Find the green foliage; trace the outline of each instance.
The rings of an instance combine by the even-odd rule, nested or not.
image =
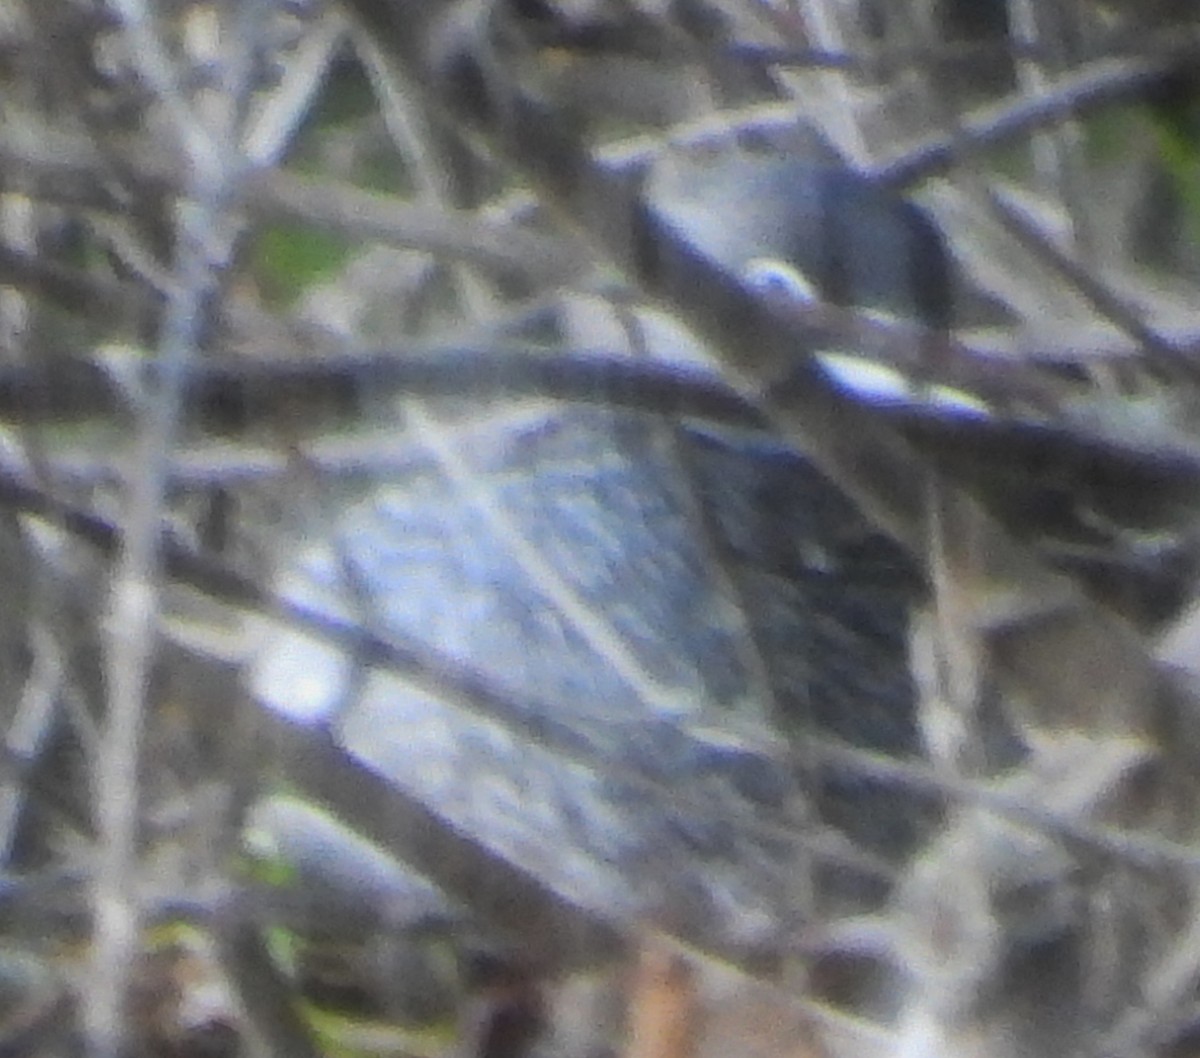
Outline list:
[[[257,237],[253,254],[254,270],[267,302],[277,307],[291,306],[309,287],[337,275],[352,251],[352,246],[346,239],[311,228],[294,225],[273,225],[264,227]]]
[[[1188,234],[1192,242],[1200,245],[1200,100],[1195,92],[1175,93],[1153,107],[1154,126],[1161,159],[1183,210]]]

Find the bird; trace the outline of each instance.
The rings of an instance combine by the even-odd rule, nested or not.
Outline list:
[[[755,285],[779,285],[800,301],[821,301],[834,306],[879,312],[938,330],[949,327],[954,309],[954,286],[950,255],[938,225],[921,207],[869,174],[839,160],[828,149],[803,152],[721,152],[714,157],[669,159],[655,169],[648,191],[657,211],[683,232],[695,248]]]

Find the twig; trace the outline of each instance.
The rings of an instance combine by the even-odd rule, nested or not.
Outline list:
[[[994,190],[987,194],[988,205],[1009,231],[1031,252],[1050,265],[1090,302],[1099,313],[1137,341],[1149,364],[1169,378],[1194,384],[1200,381],[1200,364],[1189,357],[1187,350],[1179,347],[1163,336],[1144,320],[1141,312],[1107,284],[1084,264],[1060,249],[1034,225],[1030,218]]]
[[[394,196],[374,193],[338,182],[298,176],[281,170],[260,170],[239,185],[239,203],[251,219],[292,222],[328,231],[351,242],[367,240],[441,255],[542,282],[578,275],[589,263],[564,240],[490,221],[471,212],[407,204]],[[88,143],[68,135],[48,132],[44,140],[19,137],[0,138],[0,184],[38,199],[106,212],[126,208],[106,187],[107,163]],[[160,156],[134,158],[140,189],[147,193],[179,194],[185,190],[187,172]],[[53,265],[32,261],[22,266],[25,272],[37,267],[45,274],[52,274]],[[117,284],[97,296],[113,304]],[[28,256],[9,249],[4,252],[18,265]],[[62,301],[71,308],[69,289]],[[271,146],[266,142],[256,148],[265,151]]]
[[[234,986],[259,1049],[263,1049],[273,1058],[322,1058],[323,1053],[297,1010],[289,982],[284,979],[271,957],[257,923],[237,914],[235,908],[221,907],[208,920],[213,933],[222,970]]]
[[[964,158],[1001,143],[1026,136],[1032,132],[1084,114],[1117,101],[1133,98],[1161,81],[1189,52],[1177,44],[1174,51],[1130,58],[1106,59],[1053,80],[1047,94],[987,108],[964,121],[954,133],[934,137],[887,160],[882,160],[871,167],[871,173],[883,183],[895,187],[908,186],[928,177],[945,173]]]
[[[1184,843],[1147,833],[1121,829],[1068,816],[1033,802],[1029,799],[986,784],[942,775],[915,761],[906,761],[827,739],[815,738],[808,752],[828,766],[907,789],[935,793],[951,804],[965,804],[983,808],[1044,834],[1055,835],[1071,843],[1149,871],[1169,871],[1186,876],[1200,876],[1200,851]]]
[[[140,755],[148,684],[158,634],[161,515],[173,442],[178,431],[188,367],[201,342],[214,283],[214,268],[225,261],[228,250],[222,246],[225,202],[239,169],[235,155],[218,142],[216,129],[203,126],[185,100],[163,42],[153,26],[153,14],[141,0],[117,0],[121,23],[140,71],[171,118],[189,164],[188,199],[176,205],[176,266],[164,313],[155,381],[148,386],[139,415],[131,476],[127,484],[124,532],[108,605],[105,652],[108,707],[94,778],[99,849],[93,896],[95,941],[85,1005],[88,1050],[93,1058],[115,1058],[124,1050],[126,994],[138,942],[140,911],[136,898]],[[242,87],[248,86],[240,67],[232,71]]]
[[[203,434],[239,438],[251,432],[268,437],[277,426],[306,439],[331,426],[340,428],[360,410],[363,396],[418,395],[480,398],[535,397],[652,412],[673,417],[689,417],[737,426],[762,427],[763,419],[753,406],[710,371],[675,363],[646,361],[604,352],[551,353],[520,347],[480,348],[415,344],[405,347],[307,357],[286,353],[234,360],[197,360],[190,365],[181,400],[189,426]],[[118,420],[129,411],[121,378],[101,364],[85,359],[64,358],[0,366],[0,423],[53,425]]]
[[[543,282],[553,278],[560,280],[579,274],[591,264],[558,238],[514,229],[511,225],[492,224],[474,214],[426,205],[408,205],[397,198],[278,172],[257,176],[247,189],[246,203],[256,218],[288,220],[319,227],[349,239],[369,239],[389,245],[421,250],[504,272],[520,274]]]

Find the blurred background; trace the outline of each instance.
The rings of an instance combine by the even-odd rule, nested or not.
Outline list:
[[[1192,1054],[1200,1044],[1198,487],[1200,483],[1200,13],[1188,2],[1046,0],[6,0],[0,16],[0,1053],[18,1056],[632,1058]]]

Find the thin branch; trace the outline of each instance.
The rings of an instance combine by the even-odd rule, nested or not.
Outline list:
[[[238,188],[240,205],[251,220],[291,222],[324,230],[353,243],[364,240],[441,255],[540,283],[581,275],[591,263],[563,240],[531,231],[515,230],[509,222],[493,222],[475,213],[406,203],[397,197],[368,191],[335,181],[299,176],[280,170],[262,170],[245,179]],[[35,199],[105,212],[122,212],[128,205],[110,190],[107,162],[85,140],[49,131],[46,138],[0,137],[0,186],[28,194]],[[179,194],[185,190],[187,171],[158,153],[151,157],[137,157],[130,162],[138,174],[138,194]],[[16,262],[23,259],[9,248]]]
[[[1167,378],[1193,384],[1200,383],[1200,365],[1187,349],[1178,346],[1162,335],[1144,319],[1141,311],[1107,284],[1083,263],[1061,249],[1037,227],[1026,214],[994,190],[987,195],[988,206],[1022,244],[1040,259],[1050,265],[1104,317],[1113,323],[1136,341],[1149,365]]]
[[[916,761],[899,759],[823,738],[814,738],[808,752],[827,766],[909,790],[926,792],[938,795],[952,805],[969,805],[986,809],[1040,833],[1055,836],[1073,845],[1152,872],[1168,872],[1190,878],[1200,877],[1200,851],[1188,844],[1142,831],[1127,830],[1092,822],[1062,813],[1022,796],[982,783],[943,775]]]
[[[146,390],[138,418],[133,462],[125,496],[125,531],[113,577],[107,617],[105,656],[108,708],[94,778],[99,850],[93,895],[95,940],[85,1004],[88,1050],[93,1058],[115,1058],[125,1050],[125,1010],[129,980],[139,942],[140,912],[136,897],[140,757],[148,686],[158,637],[161,517],[173,444],[178,431],[189,362],[196,356],[206,327],[216,270],[227,261],[225,204],[241,166],[237,155],[220,141],[218,129],[202,124],[182,94],[174,64],[146,6],[138,0],[116,0],[123,31],[142,74],[170,118],[185,153],[189,172],[188,197],[176,205],[176,261],[160,334],[156,377]],[[249,87],[248,63],[233,62],[225,71],[243,92]],[[243,60],[256,43],[240,34],[233,53]],[[236,105],[241,100],[235,95],[221,102]]]
[[[1113,103],[1135,98],[1158,84],[1200,47],[1196,41],[1175,39],[1171,46],[1145,56],[1101,60],[1053,80],[1046,94],[989,107],[964,120],[959,128],[948,135],[938,135],[899,154],[877,162],[871,169],[871,174],[888,186],[903,187],[946,172],[965,158],[1003,143],[1022,138],[1035,131],[1078,117]]]
[[[204,433],[239,437],[248,432],[269,436],[276,426],[305,437],[330,426],[341,427],[359,412],[363,396],[417,395],[478,398],[533,397],[601,405],[743,426],[761,426],[763,421],[752,405],[710,371],[685,365],[641,360],[602,352],[557,353],[525,348],[437,347],[415,343],[409,347],[298,358],[293,353],[232,360],[211,359],[190,363],[181,399],[188,424]],[[125,381],[101,363],[75,358],[0,366],[0,422],[26,425],[83,424],[119,418],[129,412]]]
[[[297,1009],[290,983],[283,976],[271,957],[258,924],[232,913],[229,908],[219,908],[214,915],[208,916],[206,924],[212,927],[219,960],[224,973],[235,988],[259,1051],[264,1049],[271,1058],[322,1058],[323,1053]]]
[[[510,224],[490,223],[476,214],[423,204],[409,205],[394,197],[365,191],[356,188],[274,172],[260,175],[247,188],[245,204],[256,219],[287,220],[317,227],[351,240],[368,239],[390,245],[429,252],[494,270],[525,276],[535,282],[564,281],[587,270],[591,263],[559,239],[513,228]]]

